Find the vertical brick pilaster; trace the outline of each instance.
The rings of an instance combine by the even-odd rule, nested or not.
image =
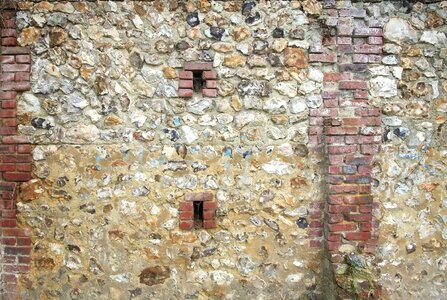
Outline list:
[[[368,65],[381,62],[382,46],[382,28],[368,26],[365,9],[353,7],[350,1],[326,1],[325,5],[326,23],[327,28],[323,37],[322,46],[311,48],[310,61],[316,64],[325,66],[323,95],[323,106],[310,110],[310,139],[313,149],[324,153],[327,161],[326,178],[326,200],[323,211],[324,215],[323,222],[324,241],[329,260],[333,265],[334,270],[338,269],[338,264],[343,263],[345,253],[340,253],[340,246],[350,244],[360,253],[374,255],[377,242],[377,223],[374,219],[373,212],[376,207],[371,194],[371,169],[373,156],[380,151],[381,127],[380,109],[371,107],[368,102]]]
[[[17,189],[20,182],[31,180],[31,146],[27,137],[17,135],[17,98],[19,93],[30,89],[30,73],[31,61],[29,48],[17,46],[17,39],[14,10],[4,10],[2,17],[3,21],[1,30],[2,36],[0,58],[0,167],[0,219],[1,241],[1,253],[2,257],[0,270],[1,279],[0,294],[3,299],[17,299],[18,274],[28,271],[31,247],[30,233],[29,229],[17,227],[16,208]]]

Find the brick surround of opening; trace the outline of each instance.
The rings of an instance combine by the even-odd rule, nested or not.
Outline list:
[[[14,10],[5,10],[2,14],[3,23],[1,30],[1,48],[0,63],[1,67],[0,80],[0,204],[1,252],[2,259],[1,264],[1,289],[0,294],[3,299],[17,299],[18,274],[27,272],[29,268],[31,247],[30,230],[26,228],[17,227],[16,208],[16,200],[20,182],[31,180],[31,152],[32,148],[27,137],[17,135],[17,99],[20,93],[30,89],[30,72],[31,64],[30,49],[26,47],[18,47],[17,42],[17,36]]]

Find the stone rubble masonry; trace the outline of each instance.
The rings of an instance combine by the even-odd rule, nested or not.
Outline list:
[[[194,228],[194,202],[203,202],[203,223],[202,225],[204,229],[209,229],[216,228],[217,226],[216,214],[215,214],[217,207],[217,203],[214,199],[214,195],[209,192],[197,192],[195,193],[189,193],[185,194],[184,201],[180,203],[179,207],[180,215],[180,220],[179,225],[180,229],[185,230],[189,230]]]
[[[195,61],[193,62],[186,62],[182,71],[179,72],[179,97],[188,98],[192,97],[194,93],[194,72],[201,72],[203,81],[202,86],[202,95],[205,97],[217,97],[217,73],[212,70],[212,62],[207,62]]]
[[[330,29],[330,35],[323,37],[323,49],[311,49],[310,62],[324,66],[328,71],[324,74],[323,107],[311,109],[309,133],[312,146],[315,150],[324,152],[327,159],[326,187],[327,199],[323,209],[323,229],[325,246],[335,271],[343,258],[339,250],[341,246],[347,244],[352,245],[364,253],[374,254],[378,239],[377,224],[374,220],[372,211],[378,207],[371,196],[371,166],[373,157],[380,151],[381,135],[380,136],[381,114],[379,109],[370,107],[368,103],[368,81],[367,72],[368,64],[380,63],[382,50],[382,28],[368,26],[365,20],[366,10],[352,7],[350,1],[326,2],[325,13],[331,17],[326,19],[326,24]],[[318,247],[318,228],[312,228],[310,233],[315,239],[310,245]],[[316,210],[315,216],[320,217]]]
[[[3,25],[1,29],[0,78],[0,198],[1,259],[1,289],[2,299],[17,299],[18,274],[27,272],[29,268],[31,245],[30,230],[26,228],[18,228],[16,216],[16,197],[20,182],[31,180],[31,152],[32,148],[28,138],[23,136],[19,136],[17,132],[17,98],[19,93],[30,89],[30,72],[31,62],[30,49],[26,47],[18,47],[17,42],[17,37],[15,23],[15,12],[11,10],[6,10],[2,13]]]

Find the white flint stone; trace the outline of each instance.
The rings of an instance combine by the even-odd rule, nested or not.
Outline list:
[[[308,108],[305,100],[301,98],[294,98],[290,103],[290,111],[295,114],[303,112]]]
[[[266,172],[272,174],[276,174],[281,175],[290,174],[292,170],[292,165],[289,164],[282,161],[276,160],[274,160],[262,165],[262,169]]]
[[[417,38],[417,33],[412,27],[409,22],[401,18],[393,17],[385,24],[383,34],[386,39],[398,43],[396,44],[400,44],[406,41],[410,40],[415,42]]]
[[[396,80],[386,77],[382,76],[378,76],[370,80],[370,92],[372,97],[381,97],[388,98],[392,97],[397,96],[397,85]]]

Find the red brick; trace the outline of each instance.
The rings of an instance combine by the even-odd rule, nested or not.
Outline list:
[[[17,63],[31,63],[31,56],[29,55],[17,55],[15,59]]]
[[[360,213],[371,213],[372,211],[372,205],[360,205],[359,208]]]
[[[0,110],[0,118],[15,118],[16,116],[16,109],[4,109]]]
[[[310,240],[309,245],[310,248],[321,248],[322,246],[322,241],[318,240]]]
[[[30,70],[30,65],[28,64],[3,64],[2,67],[3,72],[29,72]]]
[[[194,212],[192,211],[181,211],[180,214],[180,219],[183,220],[193,220],[194,218]]]
[[[351,45],[352,43],[352,38],[350,37],[338,37],[337,40],[337,44],[342,45]]]
[[[323,35],[322,43],[324,46],[328,46],[337,44],[337,40],[336,37],[332,36],[326,36],[328,35],[324,36]]]
[[[0,91],[0,100],[15,100],[17,95],[17,92],[13,91],[9,91],[5,92],[4,91]]]
[[[15,73],[2,73],[0,76],[0,81],[4,82],[7,81],[14,81],[15,77]]]
[[[348,154],[356,152],[357,148],[357,146],[355,145],[350,145],[338,146],[330,145],[332,146],[328,146],[328,153],[331,154]]]
[[[361,145],[361,153],[364,154],[376,154],[380,152],[380,145]]]
[[[181,202],[179,206],[179,210],[182,211],[193,211],[193,202],[189,202],[186,201],[182,202]]]
[[[4,172],[3,175],[4,179],[8,181],[20,182],[24,182],[28,181],[32,179],[31,174],[27,172],[28,173],[12,172]]]
[[[4,283],[17,283],[17,275],[9,274],[2,274],[1,279],[3,284]]]
[[[17,221],[14,219],[4,219],[0,220],[0,227],[4,228],[5,227],[10,227],[12,228],[17,226]]]
[[[371,185],[369,184],[367,185],[359,185],[359,193],[362,194],[370,194],[371,192]]]
[[[364,54],[354,54],[353,57],[353,63],[368,63],[368,55]]]
[[[193,95],[193,90],[191,89],[179,89],[179,97],[192,97]]]
[[[1,243],[2,245],[15,246],[17,241],[15,237],[6,237],[1,239]]]
[[[29,81],[30,79],[30,73],[28,72],[18,72],[16,73],[15,74],[15,81]]]
[[[9,210],[4,209],[3,211],[2,209],[1,216],[4,218],[11,218],[15,219],[17,215],[17,210],[13,209]]]
[[[314,109],[310,110],[310,116],[313,117],[337,117],[338,115],[338,109],[334,108],[317,108],[319,109]]]
[[[380,45],[371,45],[365,44],[367,45],[358,45],[354,46],[354,53],[375,54],[381,54],[382,52],[382,46]]]
[[[192,220],[189,220],[185,221],[180,221],[179,225],[180,229],[184,230],[188,230],[193,228],[194,226],[194,221]]]
[[[19,263],[20,264],[26,264],[26,265],[30,263],[31,262],[31,258],[27,256],[20,256],[18,257]]]
[[[204,71],[202,75],[202,78],[205,80],[210,80],[208,79],[215,80],[217,79],[217,73],[214,71]]]
[[[5,91],[25,91],[30,90],[31,86],[30,82],[28,81],[16,81],[12,82],[4,82],[2,85],[2,89]]]
[[[192,81],[193,77],[193,72],[191,71],[180,71],[179,74],[179,79],[191,79]]]
[[[203,223],[203,228],[205,229],[209,229],[216,228],[217,226],[217,221],[215,220],[204,220]]]
[[[382,56],[380,55],[368,55],[368,63],[373,64],[379,64],[381,62],[382,58]]]
[[[358,134],[359,130],[359,128],[357,127],[327,127],[329,128],[325,128],[325,133],[328,135],[353,135]]]
[[[372,36],[368,37],[368,43],[374,45],[382,45],[383,43],[383,38],[381,37]]]
[[[343,164],[345,157],[345,155],[331,155],[328,157],[329,163],[330,165],[334,165],[339,166],[341,164]]]
[[[355,205],[329,205],[328,208],[328,212],[331,213],[340,213],[353,212],[357,212],[357,206]]]
[[[343,9],[339,10],[339,13],[340,17],[347,17],[362,18],[366,17],[366,13],[365,9],[349,8],[351,9]]]
[[[355,118],[343,118],[343,124],[347,126],[356,126],[360,125],[375,126],[379,126],[381,125],[381,121],[380,118],[376,117],[364,117],[360,118],[359,117]]]
[[[203,219],[205,220],[214,219],[215,217],[215,211],[214,209],[212,210],[204,210],[203,213]]]
[[[323,54],[311,54],[313,53],[309,54],[309,61],[312,62],[318,62],[329,63],[333,63],[337,62],[337,56],[335,53]]]
[[[320,228],[310,228],[308,231],[309,236],[314,237],[322,237],[323,235],[323,230]]]
[[[372,170],[372,167],[370,166],[359,166],[358,169],[358,173],[361,174],[371,174]]]
[[[20,163],[16,164],[16,170],[19,172],[31,172],[32,170],[32,164],[30,163]]]
[[[373,199],[371,195],[345,195],[344,198],[344,202],[347,204],[356,204],[354,205],[368,204],[372,203]]]
[[[355,27],[343,25],[339,26],[341,25],[337,26],[337,34],[340,36],[351,36],[353,32],[354,28]],[[339,19],[339,23],[340,25],[340,21]]]
[[[6,144],[29,144],[30,142],[30,138],[27,136],[7,136],[9,137],[4,137],[2,138],[2,142]]]
[[[341,224],[328,224],[328,228],[330,232],[337,232],[352,231],[357,229],[357,224],[347,223],[343,223]]]
[[[5,246],[4,252],[5,254],[16,255],[29,255],[31,251],[31,247],[23,247],[11,246],[7,246],[6,248]]]
[[[356,185],[352,185],[352,184],[350,185],[329,185],[329,193],[332,194],[357,193],[358,191],[358,186]]]
[[[3,109],[12,108],[12,109],[16,108],[17,103],[16,100],[4,100],[2,101],[1,102],[1,106]]]
[[[331,213],[327,214],[328,218],[327,217],[327,222],[331,224],[336,223],[340,223],[344,221],[344,217],[343,214],[329,214]]]
[[[32,149],[32,146],[29,144],[20,144],[22,145],[18,145],[17,148],[18,153],[31,153]]]
[[[17,245],[22,246],[27,246],[31,245],[31,238],[27,237],[21,237],[23,238],[18,238],[17,241]]]
[[[206,88],[215,89],[217,89],[217,81],[215,80],[206,80]]]
[[[203,209],[206,210],[213,210],[217,209],[217,202],[211,201],[205,201],[207,202],[203,202]]]
[[[13,163],[0,163],[0,171],[3,172],[8,172],[15,171],[15,166],[17,166]]]
[[[357,81],[351,80],[353,81],[340,81],[339,86],[340,89],[356,89],[365,90],[369,87],[368,86],[366,81]]]
[[[381,37],[383,34],[383,30],[380,28],[359,27],[358,27],[354,29],[354,36],[366,37],[375,36]]]
[[[6,38],[2,38],[2,46],[17,46],[17,38],[15,37],[4,37]]]
[[[13,135],[17,134],[17,129],[14,127],[0,127],[0,135]],[[3,125],[6,126],[10,126],[6,123],[9,123],[3,121]],[[10,120],[12,119],[8,119],[6,120]]]
[[[6,28],[1,30],[1,36],[4,37],[16,37],[17,35],[17,31],[14,29],[6,29]]]
[[[26,162],[30,162],[31,160],[31,156],[28,154],[24,155],[4,155],[3,160],[3,162],[8,163]]]
[[[333,242],[327,241],[326,243],[326,247],[328,251],[337,251],[342,244],[340,243],[342,242]]]
[[[1,48],[1,52],[3,55],[20,54],[29,54],[30,52],[30,48],[28,47],[3,47]]]
[[[217,97],[217,91],[216,89],[212,89],[206,88],[208,89],[202,89],[202,93],[204,97]]]
[[[181,88],[192,89],[193,87],[193,80],[179,80],[179,88]]]
[[[344,234],[345,239],[350,240],[367,240],[371,238],[371,233],[369,232],[349,232]]]
[[[184,66],[184,70],[196,71],[201,70],[199,71],[211,70],[212,68],[212,62],[185,62]]]
[[[15,61],[15,56],[13,55],[4,55],[0,56],[0,63],[5,64],[13,64]]]
[[[328,203],[334,205],[339,205],[344,204],[343,200],[344,198],[343,196],[337,195],[329,195],[328,198]]]
[[[345,161],[346,164],[351,165],[368,165],[370,164],[372,160],[372,156],[366,155],[362,156],[346,156]]]

